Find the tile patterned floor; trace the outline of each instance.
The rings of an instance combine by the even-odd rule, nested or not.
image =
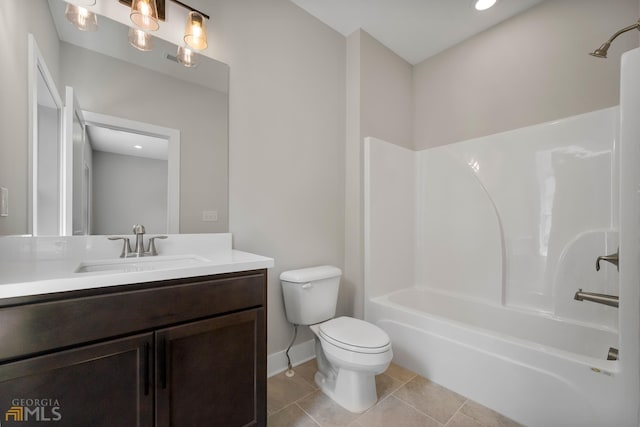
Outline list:
[[[283,372],[269,379],[267,388],[268,392],[267,406],[269,427],[381,427],[395,426],[410,427],[416,426],[429,427],[515,427],[519,424],[481,405],[428,380],[410,371],[392,363],[386,372],[376,377],[378,403],[362,414],[354,414],[341,407],[323,394],[316,385],[313,378],[316,371],[315,359],[295,368],[296,374],[289,379]]]

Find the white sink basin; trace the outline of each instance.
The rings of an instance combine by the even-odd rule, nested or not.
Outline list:
[[[177,256],[152,256],[139,258],[135,257],[81,262],[73,273],[88,273],[111,272],[117,273],[128,272],[134,272],[171,269],[186,267],[192,267],[205,264],[211,262],[208,259],[194,255],[181,255]]]

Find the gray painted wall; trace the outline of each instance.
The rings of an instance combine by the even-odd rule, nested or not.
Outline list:
[[[105,235],[127,235],[131,234],[132,223],[130,218],[135,218],[135,224],[144,224],[147,234],[166,234],[167,206],[167,161],[103,152],[94,150],[92,158],[92,213],[92,226],[94,234]]]
[[[554,0],[545,2],[415,66],[414,75],[415,116],[414,123],[415,149],[422,149],[491,134],[612,106],[619,103],[620,54],[638,46],[638,37],[632,33],[620,36],[612,45],[608,59],[597,59],[586,54],[597,48],[617,30],[634,23],[638,19],[639,7],[637,0]]]
[[[285,319],[279,276],[282,271],[328,263],[342,268],[344,236],[345,38],[287,0],[222,0],[211,5],[220,39],[221,60],[230,65],[230,225],[235,247],[275,258],[275,267],[269,271],[268,298],[268,353],[285,349],[293,330]],[[344,314],[351,312],[351,301],[342,299],[338,312]],[[297,342],[313,337],[308,330],[302,330]]]
[[[54,80],[59,81],[59,51],[57,34],[45,0],[1,0],[0,5],[0,19],[2,23],[2,37],[0,37],[0,79],[2,97],[0,95],[0,187],[9,188],[9,217],[0,217],[0,235],[27,233],[28,191],[28,121],[27,117],[28,107],[28,61],[27,34],[32,33],[35,37]]]

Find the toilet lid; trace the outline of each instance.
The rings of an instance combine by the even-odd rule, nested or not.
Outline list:
[[[351,350],[366,352],[378,352],[385,351],[390,344],[390,340],[387,334],[380,328],[370,323],[358,319],[347,317],[339,317],[320,324],[319,331],[321,336],[336,346]]]

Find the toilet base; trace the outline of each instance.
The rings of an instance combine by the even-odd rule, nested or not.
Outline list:
[[[361,372],[339,369],[337,375],[326,375],[319,371],[315,373],[315,381],[321,391],[341,406],[351,412],[357,413],[361,413],[373,406],[377,401],[377,395],[374,375]]]

